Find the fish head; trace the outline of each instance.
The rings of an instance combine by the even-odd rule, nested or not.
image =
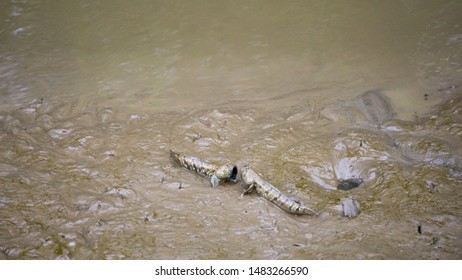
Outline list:
[[[241,178],[247,186],[253,183],[255,179],[255,172],[248,167],[245,167],[241,169]]]
[[[215,174],[219,180],[225,180],[223,181],[229,180],[233,182],[237,182],[237,176],[238,170],[236,166],[234,165],[228,164],[222,166],[217,169]]]

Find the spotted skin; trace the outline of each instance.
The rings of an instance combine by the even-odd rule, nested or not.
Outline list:
[[[283,210],[287,212],[292,214],[303,215],[318,215],[318,213],[307,207],[299,203],[288,197],[275,187],[263,179],[258,173],[247,167],[242,169],[242,179],[245,184],[249,186],[243,195],[250,193],[254,191],[261,196],[270,202],[276,205]]]
[[[219,183],[228,181],[237,182],[237,166],[230,164],[220,166],[210,163],[202,159],[190,156],[183,155],[170,150],[170,155],[173,160],[181,166],[211,180],[211,184],[213,188],[218,187]]]

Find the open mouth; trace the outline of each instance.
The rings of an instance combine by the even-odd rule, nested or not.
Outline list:
[[[237,176],[238,170],[236,166],[233,166],[232,172],[230,176],[230,180],[234,182],[237,182]]]

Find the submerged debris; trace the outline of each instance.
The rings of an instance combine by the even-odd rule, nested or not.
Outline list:
[[[379,90],[370,90],[357,97],[355,101],[357,107],[366,115],[366,119],[372,124],[378,125],[380,126],[383,122],[391,119],[395,117],[396,115],[392,108],[391,104],[387,97]]]
[[[341,101],[327,106],[322,109],[320,113],[322,117],[334,122],[341,121],[345,121],[356,126],[358,124],[371,126],[380,128],[381,124],[395,118],[396,114],[393,110],[390,102],[388,99],[380,90],[376,89],[377,90],[369,90],[350,101]]]
[[[346,180],[341,179],[339,180],[339,184],[337,185],[337,189],[340,190],[346,191],[359,187],[363,182],[364,181],[360,178],[352,178],[348,179],[344,179]]]

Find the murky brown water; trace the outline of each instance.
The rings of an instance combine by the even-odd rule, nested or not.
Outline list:
[[[460,1],[266,1],[130,1],[21,1],[1,2],[0,8],[0,258],[15,259],[177,259],[461,259],[462,253],[462,26]],[[238,184],[225,184],[213,190],[207,180],[174,165],[169,158],[169,149],[219,162],[229,160],[241,167],[248,164],[287,194],[322,212],[318,218],[289,215],[254,194],[240,198],[243,188]],[[361,204],[360,216],[344,218],[338,210],[342,199],[352,196]],[[359,188],[346,192],[334,189],[340,179],[361,178],[365,181]]]

